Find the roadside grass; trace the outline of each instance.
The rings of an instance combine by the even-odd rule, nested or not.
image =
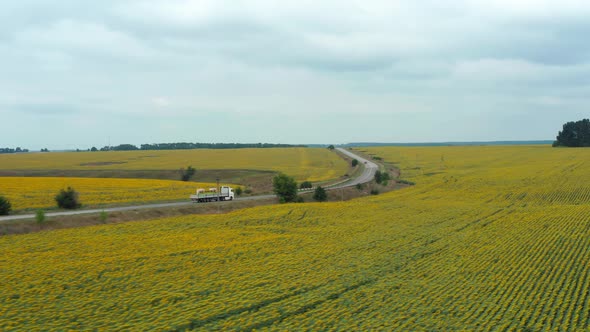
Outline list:
[[[136,221],[144,221],[152,219],[185,215],[210,214],[222,214],[251,207],[275,204],[277,198],[270,198],[268,199],[239,201],[227,202],[219,202],[200,204],[194,204],[179,206],[108,212],[108,218],[104,218],[103,211],[97,213],[65,216],[60,216],[46,217],[45,222],[41,225],[36,222],[34,218],[25,220],[19,220],[0,222],[0,235],[22,234],[59,229],[118,223]],[[51,210],[46,210],[43,212],[48,212]]]

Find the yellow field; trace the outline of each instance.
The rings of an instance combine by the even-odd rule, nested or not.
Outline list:
[[[191,165],[197,169],[241,169],[281,171],[300,180],[319,181],[337,178],[346,173],[349,165],[336,154],[326,149],[316,148],[270,148],[266,149],[203,149],[187,150],[153,151],[65,152],[14,154],[0,154],[0,170],[134,170],[176,170]]]
[[[367,150],[389,161],[399,162],[403,178],[416,182],[416,187],[342,203],[296,204],[254,208],[225,215],[184,217],[0,237],[0,330],[266,330],[533,331],[581,331],[590,329],[590,212],[589,175],[590,149],[558,149],[535,147],[380,148]]]
[[[69,186],[79,192],[82,205],[110,204],[132,202],[143,202],[186,199],[199,188],[215,187],[217,184],[161,180],[93,178],[27,177],[0,177],[0,194],[9,199],[14,210],[29,208],[44,208],[57,206],[54,198],[61,189],[65,189]]]

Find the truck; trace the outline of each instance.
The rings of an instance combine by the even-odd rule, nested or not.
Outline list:
[[[234,192],[232,187],[226,186],[221,186],[218,193],[217,188],[210,188],[207,190],[201,188],[196,190],[196,194],[190,196],[191,201],[198,203],[216,201],[223,201],[230,200],[230,201],[234,199]]]

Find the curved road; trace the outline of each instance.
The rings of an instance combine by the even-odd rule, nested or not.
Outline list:
[[[349,187],[368,182],[373,180],[375,173],[378,168],[378,165],[349,151],[342,148],[336,148],[339,152],[351,158],[356,159],[364,166],[363,171],[358,177],[326,187],[326,190],[331,190]],[[84,214],[99,213],[103,211],[108,212],[126,211],[131,210],[153,208],[175,207],[195,204],[192,202],[189,201],[185,202],[162,203],[108,208],[71,211],[51,212],[45,214],[46,217],[63,216]],[[0,216],[0,222],[7,221],[29,219],[35,218],[35,214],[28,214],[24,215],[18,215]],[[235,199],[239,201],[246,200],[251,200],[266,199],[276,197],[275,195],[261,195],[238,198]]]

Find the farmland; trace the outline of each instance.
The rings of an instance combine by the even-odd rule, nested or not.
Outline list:
[[[347,172],[347,165],[338,155],[325,149],[315,148],[269,148],[267,149],[225,149],[221,150],[209,149],[158,151],[128,151],[88,152],[61,152],[17,154],[0,154],[0,171],[41,171],[46,170],[89,171],[122,171],[171,170],[176,171],[181,168],[191,165],[199,170],[209,169],[220,170],[249,170],[283,172],[295,177],[297,180],[320,181],[337,178]]]
[[[417,184],[407,189],[346,202],[313,204],[293,204],[253,208],[224,215],[190,216],[0,237],[0,280],[0,330],[205,330],[415,330],[419,331],[480,330],[530,330],[534,331],[583,330],[590,328],[590,200],[590,151],[582,149],[554,149],[543,146],[513,147],[396,147],[362,148],[365,153],[376,155],[400,168],[402,178]]]
[[[217,184],[145,179],[106,179],[59,177],[0,177],[0,187],[4,196],[10,200],[15,210],[31,208],[44,208],[56,206],[54,198],[59,191],[68,187],[73,187],[79,192],[81,202],[86,205],[104,205],[137,202],[146,202],[185,199],[199,187],[207,188],[216,186]]]

